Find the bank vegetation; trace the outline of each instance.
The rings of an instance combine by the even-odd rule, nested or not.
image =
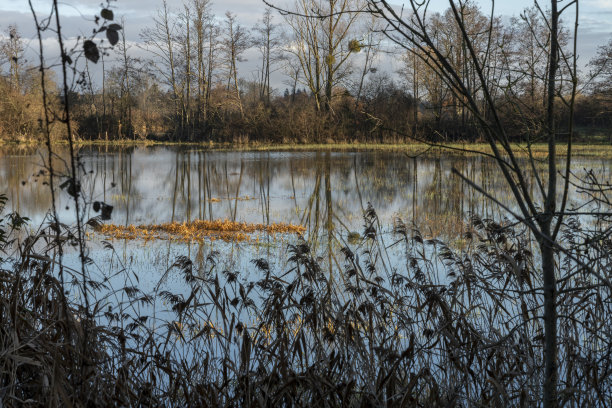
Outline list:
[[[365,12],[366,4],[351,0],[333,1],[325,4],[304,0],[282,16],[268,8],[253,27],[244,27],[234,13],[214,16],[210,0],[190,0],[180,5],[163,3],[139,39],[126,39],[119,29],[111,47],[108,40],[100,44],[99,69],[94,71],[91,59],[82,66],[70,90],[74,138],[89,141],[188,141],[193,142],[302,144],[307,143],[402,143],[416,140],[439,141],[482,141],[477,122],[447,81],[435,71],[436,57],[425,50],[388,45],[381,22]],[[538,142],[531,135],[540,132],[538,124],[546,109],[545,90],[548,60],[540,39],[547,36],[546,16],[534,7],[507,21],[495,17],[489,31],[490,18],[476,5],[468,1],[461,12],[477,52],[487,52],[486,82],[511,140]],[[39,69],[26,62],[24,42],[16,26],[9,26],[1,40],[0,113],[0,141],[38,142],[43,137]],[[612,44],[603,44],[580,77],[573,109],[575,141],[611,142]],[[436,34],[434,46],[445,52],[451,65],[475,97],[481,92],[476,70],[460,31],[454,26],[452,10],[430,14],[426,25]],[[51,71],[46,77],[51,105],[58,116],[62,110],[60,90]],[[567,98],[570,92],[568,67],[562,67],[558,99]],[[561,47],[572,46],[569,29],[561,27]],[[569,121],[567,106],[557,111],[558,121]],[[517,109],[532,120],[516,122]],[[246,71],[246,58],[257,69]],[[116,26],[129,25],[131,21],[123,19]]]

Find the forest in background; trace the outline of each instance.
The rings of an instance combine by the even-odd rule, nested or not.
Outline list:
[[[335,0],[327,6],[334,12],[323,18],[315,18],[315,0],[299,0],[292,15],[280,15],[267,8],[254,28],[243,27],[231,11],[220,17],[212,13],[210,0],[188,0],[173,9],[165,1],[140,36],[140,43],[124,37],[123,30],[109,30],[99,61],[103,74],[101,80],[92,80],[89,64],[73,78],[72,99],[74,137],[81,140],[142,140],[294,143],[367,142],[404,142],[408,140],[467,141],[480,139],[477,124],[462,100],[458,100],[447,81],[435,73],[435,56],[422,58],[423,50],[395,48],[380,23],[363,11],[366,5],[354,0]],[[489,30],[489,18],[475,5],[469,3],[461,10],[467,26],[476,39],[474,45],[490,55],[485,72],[504,121],[512,131],[511,138],[521,140],[535,130],[512,122],[516,111],[531,117],[536,131],[546,106],[545,90],[547,71],[547,26],[543,16],[535,7],[506,22],[497,17]],[[9,26],[0,45],[0,141],[24,142],[41,140],[42,109],[39,70],[24,60],[25,42],[16,26]],[[601,47],[582,74],[575,102],[575,123],[577,140],[594,141],[591,135],[611,135],[612,85],[612,40]],[[429,23],[435,31],[438,48],[445,50],[455,70],[466,80],[475,99],[481,98],[475,69],[450,10],[430,17]],[[257,72],[240,72],[245,52],[250,49],[258,50]],[[382,54],[392,52],[402,61],[397,72],[384,71]],[[571,79],[561,66],[557,90],[560,99],[571,91]],[[58,112],[62,110],[60,88],[47,76],[51,102]],[[572,42],[568,30],[561,31],[561,47],[569,48]],[[283,77],[284,90],[271,86],[272,75]],[[559,110],[560,121],[567,121],[566,107]],[[130,24],[123,19],[119,25]]]

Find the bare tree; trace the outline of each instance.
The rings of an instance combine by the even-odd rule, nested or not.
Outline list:
[[[210,0],[192,0],[190,5],[193,10],[193,16],[192,25],[195,32],[195,60],[197,80],[197,99],[196,118],[198,123],[206,120],[207,114],[206,97],[210,85],[207,74],[207,67],[209,62],[206,56],[206,47],[209,36],[207,35],[208,31],[212,30],[213,18],[210,9]]]
[[[433,114],[435,122],[435,126],[438,127],[442,119],[444,108],[451,92],[442,79],[435,71],[431,69],[427,63],[427,57],[419,56],[420,50],[412,48],[405,51],[401,58],[402,64],[399,71],[403,83],[408,91],[411,92],[414,104],[413,119],[413,136],[416,137],[416,127],[418,123],[418,115],[419,107],[423,101],[427,107]]]
[[[382,18],[389,25],[385,32],[390,39],[401,46],[418,50],[417,55],[442,78],[460,103],[469,111],[478,125],[478,129],[491,148],[492,156],[496,159],[504,179],[512,191],[517,212],[490,193],[476,185],[458,171],[454,171],[460,178],[499,204],[531,230],[538,242],[541,256],[541,271],[543,282],[544,373],[543,378],[543,399],[545,408],[558,405],[557,280],[555,262],[555,251],[563,249],[556,238],[566,211],[573,127],[571,118],[568,127],[568,152],[564,171],[565,181],[561,201],[558,201],[557,169],[557,135],[559,131],[557,120],[557,98],[561,98],[572,116],[577,81],[576,64],[576,33],[574,33],[574,49],[567,52],[560,47],[559,36],[559,16],[570,7],[575,7],[576,20],[578,13],[578,1],[573,1],[559,9],[557,0],[551,0],[549,13],[545,14],[537,0],[536,5],[546,19],[549,40],[545,47],[547,59],[545,116],[541,119],[548,150],[545,169],[541,171],[533,165],[539,188],[538,193],[534,194],[528,185],[526,171],[517,159],[516,148],[510,142],[507,130],[502,120],[500,105],[495,98],[495,84],[488,79],[487,72],[495,43],[494,34],[495,19],[492,12],[485,32],[470,33],[463,13],[465,2],[449,0],[452,19],[448,21],[460,34],[461,44],[473,68],[473,78],[463,75],[451,50],[446,49],[435,40],[436,33],[428,19],[429,2],[412,0],[407,4],[412,14],[402,15],[386,0],[368,0],[370,11]],[[559,67],[560,59],[568,70],[572,86],[567,94],[560,94],[560,78]],[[596,271],[589,270],[595,276],[599,276]]]
[[[144,49],[151,53],[153,57],[150,62],[156,73],[164,79],[165,83],[169,86],[172,93],[172,100],[174,107],[175,118],[179,118],[181,127],[183,124],[184,113],[182,110],[182,94],[178,79],[176,52],[176,44],[177,28],[175,23],[172,19],[168,7],[167,1],[163,0],[162,8],[157,11],[157,16],[154,18],[152,27],[148,27],[142,31],[141,37],[144,41]]]
[[[282,53],[280,48],[283,42],[279,29],[279,25],[272,22],[273,18],[271,9],[267,8],[262,18],[254,28],[256,37],[254,42],[260,53],[262,60],[260,72],[258,76],[260,99],[270,103],[270,74],[275,70],[274,66],[282,57]]]
[[[116,50],[120,54],[121,62],[121,93],[120,97],[121,105],[121,117],[126,129],[126,136],[134,136],[135,134],[133,127],[132,108],[134,102],[133,87],[133,77],[137,75],[137,65],[139,61],[135,58],[129,55],[128,50],[130,48],[126,41],[125,32],[125,19],[122,17],[121,24],[123,30],[121,30],[121,40],[118,44]]]
[[[183,4],[183,11],[179,16],[181,31],[179,38],[182,47],[180,48],[183,66],[181,86],[182,99],[182,110],[184,113],[184,125],[189,136],[191,139],[193,132],[190,128],[191,122],[191,101],[192,79],[193,75],[192,68],[192,54],[191,31],[191,26],[192,20],[190,8],[187,4]]]
[[[283,82],[291,88],[291,101],[294,103],[298,85],[300,82],[301,67],[298,59],[285,56],[283,66],[282,68],[284,73],[288,78]]]
[[[590,120],[595,123],[601,122],[606,123],[610,123],[610,119],[612,111],[612,39],[606,44],[599,47],[596,55],[589,63],[590,72],[589,76],[591,79],[588,88],[594,100],[593,107],[590,116]],[[609,140],[612,141],[612,134]]]
[[[11,87],[14,91],[19,91],[21,87],[21,79],[24,61],[23,62],[24,49],[24,45],[16,25],[10,25],[7,30],[8,34],[8,38],[0,43],[0,52],[2,55],[4,62],[8,62],[9,66],[9,75]]]
[[[370,19],[368,19],[364,29],[365,34],[361,41],[353,40],[349,45],[352,52],[358,52],[365,48],[363,66],[357,81],[357,88],[355,92],[355,104],[358,105],[360,101],[365,80],[367,75],[372,72],[376,72],[376,68],[374,68],[374,64],[377,58],[380,48],[381,42],[383,37],[379,34],[382,28],[380,25],[380,20],[376,19],[375,16],[370,16]]]
[[[349,56],[357,49],[351,41],[352,28],[360,15],[363,4],[357,1],[347,0],[298,0],[292,13],[286,15],[286,20],[294,34],[293,43],[289,46],[289,51],[296,56],[300,64],[304,83],[310,90],[314,98],[317,111],[330,111],[334,87],[347,78],[351,71]]]
[[[612,96],[612,40],[609,40],[607,44],[598,47],[597,54],[589,63],[589,65],[592,70],[591,75],[594,79],[591,85],[593,92],[607,95],[608,97]]]
[[[225,61],[227,72],[227,89],[228,95],[231,87],[234,93],[233,98],[239,109],[242,117],[244,112],[240,94],[237,66],[237,62],[243,61],[242,55],[250,46],[250,39],[246,31],[236,20],[236,15],[228,11],[225,16],[225,36],[223,42],[223,52],[225,56]]]
[[[214,78],[214,73],[220,64],[221,66],[222,34],[222,30],[219,24],[211,21],[208,31],[208,45],[207,56],[208,64],[206,73],[208,85],[206,89],[205,105],[207,114],[211,109],[211,91]]]

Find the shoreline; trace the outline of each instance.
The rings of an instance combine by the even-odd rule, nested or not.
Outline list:
[[[350,143],[346,142],[330,143],[308,143],[304,144],[284,143],[261,143],[257,142],[244,144],[239,143],[199,142],[183,142],[140,140],[119,140],[115,141],[75,141],[75,147],[97,146],[102,147],[155,147],[160,146],[194,148],[198,148],[211,151],[276,151],[280,152],[299,151],[397,151],[415,155],[429,155],[442,153],[456,155],[464,155],[491,154],[491,149],[487,143],[479,142],[455,142],[429,145],[420,142],[398,143]],[[612,158],[612,145],[606,143],[574,142],[572,146],[572,154],[577,157],[593,157]],[[0,142],[0,149],[13,148],[36,148],[43,147],[40,142]],[[531,144],[531,148],[534,158],[546,156],[548,147],[546,143]],[[527,144],[521,143],[512,144],[515,155],[523,157],[528,156]],[[567,144],[560,142],[557,145],[557,155],[566,156]],[[61,147],[69,145],[64,141],[52,142],[52,146]]]

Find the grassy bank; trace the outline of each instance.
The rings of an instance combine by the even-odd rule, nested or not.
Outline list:
[[[239,144],[233,143],[203,142],[179,142],[142,140],[136,141],[129,140],[107,141],[78,141],[77,145],[82,147],[87,146],[131,147],[138,146],[176,146],[215,151],[330,151],[400,151],[409,155],[440,154],[438,153],[464,155],[468,154],[491,153],[491,147],[485,143],[479,143],[457,142],[432,146],[420,142],[406,143],[349,143],[343,142],[319,144],[309,144],[287,143],[281,144],[256,142]],[[573,145],[572,153],[578,156],[591,157],[612,158],[612,146],[602,139],[595,143],[578,142]],[[531,152],[535,158],[546,157],[548,147],[545,143],[531,144]],[[0,148],[30,148],[39,147],[41,143],[0,143]],[[529,155],[528,145],[519,143],[514,145],[516,155],[525,157]],[[564,157],[567,153],[567,146],[560,144],[557,148],[557,154]],[[54,144],[56,146],[68,145],[62,141]]]

